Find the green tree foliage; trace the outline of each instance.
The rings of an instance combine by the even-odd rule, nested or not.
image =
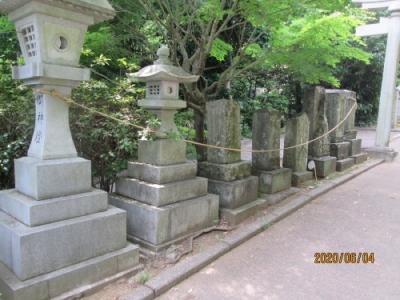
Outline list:
[[[90,159],[92,162],[92,168],[94,185],[99,185],[103,190],[111,191],[118,173],[127,168],[127,160],[134,159],[137,155],[137,150],[138,130],[128,125],[117,123],[115,121],[90,113],[79,108],[72,108],[71,113],[71,128],[75,143],[80,156]],[[137,99],[143,95],[143,89],[139,88],[133,88],[127,79],[122,78],[117,85],[111,84],[104,81],[94,80],[81,84],[79,88],[75,89],[73,95],[73,99],[80,103],[116,118],[127,121],[133,124],[144,125],[147,114],[142,111],[137,105]]]
[[[367,63],[370,55],[359,47],[363,45],[362,41],[353,34],[353,29],[358,25],[360,25],[360,21],[354,17],[345,15],[340,13],[327,15],[322,15],[318,13],[306,16],[295,20],[286,25],[281,26],[278,30],[273,33],[270,44],[270,50],[267,54],[267,64],[285,66],[288,72],[293,73],[299,82],[314,84],[325,82],[337,87],[339,86],[339,81],[335,76],[335,71],[340,62],[346,59],[352,59]]]
[[[20,82],[13,80],[11,76],[11,65],[16,64],[18,59],[18,45],[14,27],[6,18],[0,16],[0,189],[12,187],[14,183],[13,171],[14,163],[14,159],[22,156],[26,154],[33,130],[34,115],[32,95],[29,89],[22,86]]]
[[[206,0],[202,1],[174,0],[157,1],[149,0],[137,0],[143,5],[147,14],[160,29],[160,34],[171,48],[174,62],[180,65],[188,72],[201,76],[202,80],[198,84],[185,85],[185,97],[195,114],[196,132],[197,140],[204,142],[204,125],[205,104],[208,100],[226,96],[229,92],[232,80],[241,76],[248,71],[261,68],[265,69],[286,68],[286,72],[291,73],[300,82],[310,83],[327,82],[337,85],[338,81],[334,76],[335,67],[344,59],[350,58],[367,61],[368,55],[359,49],[360,41],[351,33],[359,22],[348,7],[349,1],[343,0],[290,0],[284,1],[266,0],[262,1],[254,0]],[[205,158],[203,151],[199,151],[201,160]]]
[[[366,50],[372,54],[369,65],[355,60],[347,60],[338,66],[336,72],[341,84],[340,83],[341,88],[357,91],[358,105],[356,116],[356,122],[361,126],[369,126],[376,123],[378,109],[384,62],[386,42],[386,35],[378,38],[368,38],[366,41]]]

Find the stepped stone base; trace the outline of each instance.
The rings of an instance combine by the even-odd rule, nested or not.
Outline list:
[[[230,182],[228,181],[233,181],[245,178],[251,176],[251,162],[245,161],[235,162],[237,163],[224,164],[220,164],[208,162],[203,162],[199,163],[199,175],[211,179],[225,181]]]
[[[267,201],[267,205],[272,205],[276,204],[289,197],[299,192],[301,190],[298,188],[292,187],[284,191],[274,194],[261,194],[260,197],[261,198]]]
[[[25,280],[102,255],[126,247],[126,212],[116,208],[111,208],[107,211],[62,221],[34,227],[28,227],[5,213],[0,212],[0,261],[9,267],[19,279]]]
[[[353,158],[345,158],[347,159],[339,160],[337,162],[336,169],[338,172],[342,172],[352,167],[353,167],[355,162]]]
[[[259,180],[258,177],[250,176],[250,177],[240,180],[229,182],[222,181],[216,180],[209,180],[208,185],[208,191],[211,193],[216,194],[220,196],[220,207],[233,209],[249,203],[257,199],[258,195],[258,184]]]
[[[307,171],[305,172],[294,172],[292,175],[292,185],[296,187],[300,186],[301,184],[314,178],[313,172]]]
[[[64,299],[63,295],[67,294],[71,295],[75,290],[84,291],[102,283],[108,283],[116,280],[120,278],[134,273],[140,270],[139,261],[139,247],[128,243],[128,245],[121,249],[110,253],[87,260],[83,262],[66,267],[53,272],[49,273],[23,281],[17,278],[5,265],[0,262],[0,290],[2,294],[1,300],[46,300],[58,297]]]
[[[116,193],[120,195],[140,201],[147,204],[159,207],[174,203],[180,201],[200,196],[207,195],[207,179],[205,178],[197,177],[187,180],[164,184],[153,184],[138,180],[137,179],[124,177],[119,179],[116,184]]]
[[[98,190],[93,190],[89,193],[85,193],[46,200],[38,201],[24,195],[14,189],[0,192],[0,210],[13,217],[27,226],[37,226],[73,218],[108,210],[108,196],[106,192]]]
[[[336,157],[328,156],[324,156],[326,157],[313,158],[316,168],[316,173],[318,177],[323,178],[327,177],[328,176],[336,171],[336,163],[337,159]]]
[[[361,154],[354,155],[350,158],[353,158],[354,159],[354,163],[356,164],[360,164],[364,162],[368,159],[368,153],[359,153]]]
[[[193,161],[190,161],[180,164],[165,166],[159,166],[137,162],[128,162],[128,176],[139,180],[151,183],[159,184],[163,184],[190,179],[195,177],[197,172],[197,163]]]
[[[41,200],[71,195],[88,192],[92,190],[91,183],[91,162],[81,158],[58,159],[52,160],[45,160],[29,157],[24,157],[15,160],[15,186],[18,191],[37,200]]]
[[[259,190],[261,193],[272,194],[278,193],[285,190],[289,189],[291,186],[292,170],[287,168],[283,168],[272,171],[262,171],[254,170],[254,174],[259,176]]]
[[[297,188],[290,188],[286,190],[275,194],[262,194],[259,199],[256,200],[235,209],[221,209],[221,218],[225,221],[231,226],[237,225],[245,220],[250,217],[257,214],[257,213],[271,205],[276,204],[299,192],[301,190]]]
[[[268,205],[267,200],[263,199],[256,199],[256,200],[241,206],[237,208],[233,209],[222,208],[220,212],[221,216],[221,218],[231,226],[237,225],[238,224],[242,222],[246,219],[254,215],[261,210],[265,209]]]
[[[348,158],[350,149],[350,142],[341,142],[339,143],[334,143],[330,145],[330,152],[331,156],[333,156],[340,160],[347,158]]]
[[[362,140],[360,139],[352,139],[347,141],[350,142],[349,153],[349,155],[350,157],[361,153],[361,148]]]
[[[159,249],[161,245],[165,246],[171,244],[177,239],[189,235],[198,231],[218,224],[218,220],[219,200],[217,195],[210,194],[192,199],[179,202],[161,207],[156,207],[128,198],[113,193],[109,198],[110,203],[127,211],[127,217],[128,221],[127,225],[128,235],[131,239],[133,236],[135,241],[146,247],[154,249]]]

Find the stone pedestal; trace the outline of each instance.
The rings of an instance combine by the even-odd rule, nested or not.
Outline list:
[[[336,167],[337,159],[336,157],[329,156],[325,156],[323,157],[313,158],[313,159],[315,163],[316,173],[318,177],[323,178],[327,177],[328,176],[336,171]]]
[[[336,143],[332,143],[330,147],[331,151],[331,155],[337,158],[336,167],[337,172],[342,172],[349,168],[351,168],[354,164],[354,160],[351,156],[350,158],[349,155],[352,151],[352,143],[348,141],[344,142]]]
[[[361,148],[362,142],[362,140],[360,139],[349,139],[351,140],[346,140],[350,143],[349,152],[349,157],[354,159],[354,163],[356,164],[360,164],[364,162],[368,159],[368,153],[364,152],[363,153]]]
[[[209,148],[208,151],[208,161],[199,163],[199,175],[209,178],[208,187],[208,192],[219,195],[220,199],[221,217],[231,225],[238,224],[246,218],[259,210],[265,202],[264,200],[257,201],[258,193],[258,177],[251,176],[251,162],[240,161],[240,153],[236,152]],[[238,104],[231,100],[220,100],[207,103],[207,115],[208,143],[211,144],[229,148],[240,148],[240,108]]]
[[[273,194],[281,192],[290,188],[291,186],[292,170],[287,168],[283,168],[270,171],[265,171],[255,170],[253,174],[259,176],[260,181],[259,184],[259,192],[267,194]]]
[[[299,146],[295,148],[287,149],[284,152],[283,167],[292,169],[292,186],[298,186],[302,183],[313,178],[313,173],[308,171],[307,172],[308,150],[308,146],[306,143],[305,145]],[[303,113],[294,118],[289,119],[286,127],[285,144],[285,148],[303,144],[307,142],[309,137],[309,121],[306,113]]]
[[[283,192],[291,187],[292,170],[286,168],[280,169],[280,151],[270,151],[273,150],[280,149],[281,123],[281,114],[277,111],[270,109],[263,109],[255,112],[253,119],[252,142],[253,150],[261,150],[267,152],[255,153],[252,154],[252,162],[253,174],[259,177],[259,192],[266,194],[273,194]]]
[[[128,238],[155,252],[161,251],[171,244],[212,226],[218,224],[218,211],[219,201],[218,196],[208,193],[208,182],[206,178],[196,177],[197,171],[197,163],[186,160],[186,145],[181,141],[163,139],[154,141],[139,141],[139,161],[129,163],[127,177],[119,178],[116,184],[116,192],[109,197],[110,203],[127,211],[128,217]],[[149,160],[155,163],[148,164]]]
[[[394,149],[389,147],[373,147],[365,149],[366,153],[368,153],[368,156],[374,158],[379,159],[383,159],[388,162],[392,162],[398,156],[398,152]]]
[[[349,157],[350,150],[351,146],[351,143],[349,142],[342,142],[338,143],[332,143],[330,146],[330,154],[335,157],[339,160],[345,159]]]
[[[4,299],[49,299],[71,291],[76,288],[84,288],[110,276],[117,278],[138,269],[139,259],[139,248],[126,242],[126,211],[108,206],[107,193],[92,188],[90,162],[79,158],[50,160],[39,160],[29,156],[16,161],[16,175],[17,189],[0,192],[0,283],[0,290],[3,294]]]
[[[342,172],[352,167],[353,167],[355,162],[353,158],[347,158],[339,160],[338,159],[336,169],[338,172]]]

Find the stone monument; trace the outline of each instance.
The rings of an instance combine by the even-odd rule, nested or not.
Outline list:
[[[197,81],[199,77],[186,73],[183,69],[173,66],[169,59],[169,49],[163,45],[158,52],[159,59],[152,65],[148,66],[136,73],[129,75],[132,79],[146,82],[146,98],[140,101],[139,105],[158,116],[161,125],[153,140],[139,140],[138,161],[129,163],[128,170],[128,176],[119,178],[116,184],[116,192],[110,196],[110,203],[127,211],[128,215],[128,237],[153,252],[159,252],[173,243],[193,235],[218,223],[219,197],[208,193],[208,182],[206,178],[196,177],[197,169],[197,163],[186,160],[186,143],[178,138],[177,128],[174,122],[174,115],[178,109],[186,108],[186,102],[179,100],[179,83],[192,83]]]
[[[286,149],[284,152],[283,167],[292,169],[292,186],[298,186],[302,183],[309,180],[313,179],[313,172],[307,171],[308,155],[308,145],[307,144],[291,149]],[[306,113],[301,113],[295,117],[288,120],[286,127],[285,142],[285,148],[286,148],[302,144],[307,142],[309,138],[309,132],[310,124]]]
[[[239,223],[247,217],[260,209],[260,206],[265,205],[265,200],[257,200],[258,192],[258,178],[251,175],[251,162],[241,161],[241,157],[240,152],[218,149],[208,148],[208,161],[199,163],[199,175],[209,178],[208,190],[212,193],[218,194],[220,198],[221,216],[231,225]],[[229,148],[240,149],[241,145],[240,122],[240,109],[239,104],[232,100],[221,99],[216,101],[208,102],[206,107],[207,113],[207,138],[208,144]]]
[[[331,129],[338,125],[344,119],[347,114],[348,104],[349,98],[355,98],[354,92],[346,90],[331,89],[327,89],[326,92],[327,110],[327,114],[329,129]],[[330,151],[331,155],[337,158],[336,169],[337,171],[341,172],[353,166],[354,164],[354,159],[348,156],[351,152],[351,142],[347,141],[345,137],[345,129],[347,121],[346,121],[330,134],[331,145],[330,146]],[[353,133],[346,132],[350,135],[355,134]]]
[[[344,140],[350,143],[349,150],[349,157],[354,159],[354,164],[359,164],[365,162],[368,158],[368,153],[364,152],[363,153],[361,149],[362,145],[362,140],[357,138],[357,131],[355,127],[355,123],[356,109],[352,109],[357,102],[356,98],[357,96],[355,92],[348,91],[348,95],[345,99],[345,115],[350,114],[349,118],[345,121],[344,126]]]
[[[52,90],[63,96],[70,96],[71,89],[90,77],[90,70],[79,68],[79,59],[87,26],[114,17],[114,11],[107,1],[61,0],[48,1],[42,0],[0,0],[0,11],[7,14],[15,24],[25,64],[13,68],[13,77],[33,88],[36,100],[36,120],[34,133],[27,157],[15,160],[15,190],[0,191],[0,291],[4,299],[23,300],[34,300],[60,297],[77,289],[81,292],[100,281],[116,279],[137,269],[139,258],[138,247],[126,242],[126,212],[108,205],[106,192],[91,188],[91,162],[78,157],[70,132],[68,116],[68,105],[60,99],[46,94],[42,90]]]
[[[253,174],[259,177],[259,191],[264,194],[259,197],[269,200],[269,204],[273,204],[287,197],[297,191],[296,189],[283,193],[291,188],[292,170],[287,168],[281,168],[280,150],[276,151],[264,152],[257,153],[255,151],[252,155],[252,166]],[[273,150],[280,149],[281,125],[281,113],[272,109],[262,109],[255,112],[253,117],[252,136],[252,150]],[[281,193],[281,197],[272,194]]]
[[[305,89],[303,100],[304,109],[309,119],[310,123],[309,139],[312,140],[327,134],[329,129],[328,122],[326,115],[326,108],[325,89],[322,87],[316,86],[318,87],[310,87]],[[336,171],[336,157],[330,156],[330,142],[329,137],[328,135],[314,142],[309,145],[309,159],[313,160],[315,163],[316,172],[317,176],[323,178],[328,176],[332,173]]]

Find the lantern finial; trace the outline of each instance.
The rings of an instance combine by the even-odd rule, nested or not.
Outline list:
[[[169,58],[170,55],[170,51],[167,45],[161,45],[161,46],[157,52],[158,60],[156,60],[154,64],[172,65],[170,64],[172,64]]]

